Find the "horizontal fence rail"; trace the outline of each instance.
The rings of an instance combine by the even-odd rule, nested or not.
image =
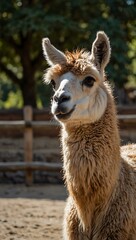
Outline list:
[[[12,127],[14,128],[23,127],[21,128],[26,127],[48,127],[46,128],[50,127],[55,126],[55,127],[60,125],[58,123],[54,121],[55,122],[47,121],[29,121],[19,120],[17,121],[0,121],[0,128],[9,128],[7,127],[11,128]]]
[[[0,123],[0,129],[5,131],[11,129],[16,131],[20,129],[22,129],[22,130],[24,134],[24,162],[12,162],[14,163],[9,162],[3,163],[5,162],[0,162],[0,171],[4,172],[9,171],[25,171],[26,175],[26,184],[30,186],[33,182],[33,171],[39,170],[42,171],[56,172],[61,171],[62,167],[62,163],[57,163],[37,162],[33,162],[33,133],[35,129],[41,129],[41,131],[44,127],[45,132],[49,133],[51,131],[53,132],[52,136],[57,136],[55,130],[57,127],[58,131],[60,127],[58,123],[54,121],[47,120],[45,121],[33,120],[33,109],[29,106],[25,106],[23,116],[24,120],[1,120]],[[136,128],[136,114],[132,114],[130,115],[124,114],[126,115],[119,115],[117,116],[119,121],[120,128],[125,128],[132,129]]]
[[[117,116],[119,120],[130,121],[134,121],[135,123],[136,119],[136,114],[131,114],[133,115],[119,115]]]
[[[0,171],[6,172],[4,171],[9,171],[13,172],[21,170],[27,171],[28,170],[34,171],[38,170],[43,171],[56,172],[57,170],[57,172],[61,170],[62,168],[62,164],[60,163],[51,163],[43,162],[45,163],[41,162],[17,162],[11,163],[5,162],[7,163],[0,163]]]
[[[4,120],[6,121],[0,121],[0,128],[17,128],[32,127],[34,128],[39,127],[37,128],[42,127],[53,127],[51,126],[55,127],[59,127],[60,125],[60,124],[54,121],[28,121],[20,120],[14,121],[10,121]],[[120,120],[127,123],[136,123],[136,114],[132,114],[134,115],[119,115],[117,116],[119,120]]]

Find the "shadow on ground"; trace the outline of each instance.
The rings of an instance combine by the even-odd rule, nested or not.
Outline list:
[[[19,185],[1,184],[0,187],[0,198],[18,198],[37,199],[41,199],[60,200],[64,200],[67,198],[67,194],[65,186],[62,184],[58,185],[60,184],[51,185],[53,184],[38,185],[36,184],[32,186],[28,187],[22,184],[23,185]]]

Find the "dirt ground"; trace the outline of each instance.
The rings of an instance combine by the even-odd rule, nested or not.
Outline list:
[[[0,240],[52,240],[62,240],[62,233],[63,213],[67,195],[66,190],[63,185],[52,185],[46,184],[44,185],[34,185],[30,187],[27,187],[23,185],[0,185]]]

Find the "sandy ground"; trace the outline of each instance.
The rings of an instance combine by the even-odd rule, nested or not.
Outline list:
[[[22,185],[0,185],[0,240],[52,240],[50,239],[58,240],[62,240],[62,231],[63,213],[67,195],[66,190],[63,185],[48,185],[40,186],[42,185],[36,185],[29,187]]]

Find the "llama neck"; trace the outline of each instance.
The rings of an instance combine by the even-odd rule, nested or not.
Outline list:
[[[120,143],[118,130],[117,126],[116,113],[112,98],[108,103],[107,108],[104,114],[98,122],[77,126],[66,126],[62,133],[62,141],[64,156],[64,171],[66,182],[69,188],[77,191],[82,189],[84,195],[88,195],[88,192],[100,192],[101,197],[109,191],[115,183],[119,171],[120,159],[120,152],[119,147]]]
[[[120,163],[120,152],[119,148],[120,144],[119,135],[117,126],[116,113],[112,98],[108,103],[107,108],[104,114],[98,122],[77,126],[69,126],[69,125],[62,129],[62,142],[64,157],[64,165],[63,165],[65,181],[70,195],[75,203],[79,218],[84,229],[87,229],[90,224],[90,221],[94,221],[93,216],[97,215],[97,209],[105,208],[106,204],[112,193],[115,185],[117,181],[119,175]]]

